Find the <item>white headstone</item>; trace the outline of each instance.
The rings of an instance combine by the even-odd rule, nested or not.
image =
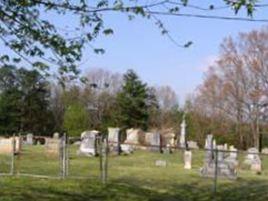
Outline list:
[[[28,133],[26,136],[26,144],[31,145],[33,145],[33,134],[32,133]]]
[[[260,160],[258,149],[254,147],[248,149],[248,153],[244,161],[244,164],[249,165],[251,170],[255,172],[261,172],[261,168],[262,164],[261,159]]]
[[[136,144],[136,145],[140,144],[140,141],[143,141],[145,137],[145,135],[143,131],[139,129],[135,129],[131,128],[133,129],[127,129],[126,134],[127,134],[127,138],[125,142],[123,143]]]
[[[192,149],[199,149],[199,147],[197,143],[198,142],[192,141],[188,141],[187,143],[189,148]]]
[[[147,145],[152,146],[148,149],[155,151],[161,150],[160,149],[160,137],[161,139],[160,133],[156,132],[148,132],[146,133],[145,134],[145,141]]]
[[[133,153],[134,149],[133,146],[126,144],[121,144],[121,150],[123,154],[128,154],[126,155]]]
[[[213,149],[216,149],[217,148],[217,144],[215,139],[213,139]]]
[[[59,139],[59,133],[57,132],[56,131],[53,135],[54,140],[55,139]]]
[[[119,128],[115,128],[109,127],[108,130],[108,142],[113,144],[117,144],[119,141],[119,133],[120,129]]]
[[[191,169],[192,157],[192,152],[190,151],[185,151],[184,154],[184,169]]]
[[[81,134],[81,141],[82,139],[79,149],[79,153],[81,153],[90,156],[95,156],[97,153],[97,148],[96,143],[97,137],[99,134],[99,132],[97,131],[86,131]]]
[[[262,151],[263,154],[268,154],[268,148],[263,148]]]
[[[230,153],[230,155],[229,153],[230,158],[237,159],[237,150],[232,144],[229,149]]]
[[[250,160],[254,160],[255,157],[258,153],[258,149],[254,147],[253,147],[251,148],[250,148],[247,150],[248,154],[246,158]]]
[[[209,134],[210,135],[207,135],[205,143],[205,149],[209,149],[213,148],[212,145],[212,143],[213,135]]]

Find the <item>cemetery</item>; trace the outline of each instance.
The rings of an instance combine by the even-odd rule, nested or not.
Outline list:
[[[232,200],[247,198],[247,200],[263,200],[268,199],[266,191],[268,187],[268,155],[261,153],[255,148],[251,148],[246,151],[237,150],[233,145],[218,145],[212,134],[208,134],[203,147],[188,146],[187,142],[186,121],[182,120],[180,138],[172,139],[173,134],[168,134],[165,140],[160,131],[144,132],[140,129],[128,129],[124,142],[120,140],[120,128],[108,127],[107,132],[107,141],[103,140],[100,132],[95,130],[81,132],[80,143],[75,143],[68,140],[66,134],[54,134],[50,137],[46,137],[44,145],[32,143],[34,134],[27,134],[26,138],[17,136],[4,139],[0,139],[0,155],[1,167],[0,171],[1,180],[8,184],[3,189],[16,188],[16,197],[13,191],[2,195],[5,201],[9,196],[14,196],[15,200],[37,194],[41,189],[45,191],[49,188],[55,188],[57,191],[47,191],[47,195],[40,195],[39,200],[72,200],[72,196],[67,196],[70,192],[69,188],[80,194],[76,200],[84,200],[84,197],[98,197],[104,200],[110,200],[111,196],[120,196],[120,200],[170,200],[180,198],[180,200],[210,200],[217,196],[217,200]],[[187,193],[187,185],[194,189],[194,193]],[[235,199],[232,195],[229,191],[236,191]],[[102,179],[103,174],[106,178],[105,184]],[[106,160],[107,164],[103,164],[100,160]],[[21,182],[25,182],[22,187],[18,187]],[[15,164],[10,166],[11,158]],[[5,148],[8,143],[11,148]],[[259,192],[254,195],[250,192]],[[20,142],[20,147],[15,143]],[[81,189],[79,184],[84,185]],[[34,198],[27,198],[33,201]],[[106,144],[107,148],[102,148]],[[103,191],[99,192],[100,187]]]
[[[215,1],[179,0],[51,0],[5,0],[0,2],[0,201],[268,201],[268,33],[267,0],[221,0]]]

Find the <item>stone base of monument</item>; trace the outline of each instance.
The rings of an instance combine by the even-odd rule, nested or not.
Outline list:
[[[234,164],[225,162],[218,162],[217,167],[217,177],[221,178],[236,179],[237,179],[237,172],[235,167]],[[216,166],[215,161],[211,161],[213,162],[207,163],[205,164],[203,168],[201,168],[200,172],[203,177],[207,177],[214,178],[215,176],[215,168]]]
[[[98,153],[95,148],[83,148],[85,149],[81,148],[77,151],[77,155],[81,155],[86,156],[93,157],[98,155]]]

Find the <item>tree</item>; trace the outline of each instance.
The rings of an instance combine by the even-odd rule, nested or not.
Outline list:
[[[0,95],[0,109],[1,117],[2,121],[1,130],[9,134],[20,131],[28,132],[32,132],[40,134],[46,134],[50,130],[51,122],[53,119],[51,113],[49,109],[49,97],[50,95],[47,81],[35,70],[28,70],[23,68],[17,69],[11,66],[4,66],[0,68],[0,84],[1,88]]]
[[[70,136],[80,136],[81,133],[89,128],[89,117],[85,107],[79,103],[71,103],[67,108],[64,114],[64,119],[63,126]]]
[[[63,88],[55,83],[50,83],[51,92],[50,101],[50,106],[53,116],[54,123],[53,130],[59,132],[63,130],[63,126],[64,108],[65,108],[63,94]]]
[[[0,68],[0,132],[4,134],[11,134],[20,130],[20,106],[21,105],[20,100],[21,94],[17,87],[19,87],[15,68],[10,66],[4,66]]]
[[[87,81],[82,88],[83,92],[82,93],[82,100],[85,104],[88,109],[88,111],[91,115],[91,123],[93,128],[101,130],[106,132],[107,127],[112,126],[119,126],[115,116],[117,109],[116,97],[118,92],[121,90],[122,84],[122,78],[121,74],[111,72],[106,70],[100,69],[92,69],[87,73],[86,73],[85,77]]]
[[[50,91],[48,82],[45,79],[38,71],[34,70],[27,70],[22,68],[18,70],[18,77],[20,84],[20,90],[22,95],[21,99],[22,103],[21,113],[22,112],[21,122],[22,126],[21,129],[24,131],[30,131],[36,133],[43,134],[49,132],[51,123],[51,120],[53,120],[52,114],[49,108]]]
[[[156,89],[153,87],[149,87],[148,90],[148,96],[147,100],[148,108],[148,127],[151,128],[158,128],[161,123],[161,110],[160,108],[158,99],[156,93]]]
[[[147,102],[148,94],[148,89],[146,84],[141,81],[136,73],[132,70],[129,70],[124,74],[123,79],[123,84],[122,91],[118,93],[117,99],[119,114],[118,112],[119,123],[120,121],[120,126],[124,128],[132,128],[130,127],[146,129],[147,128],[148,118],[148,106]]]
[[[165,34],[174,42],[170,34],[161,21],[158,16],[165,15],[180,16],[183,14],[179,13],[180,7],[187,6],[198,9],[198,6],[188,4],[188,0],[181,0],[177,2],[163,1],[151,1],[145,4],[143,1],[120,1],[98,0],[94,2],[65,0],[25,0],[21,1],[13,0],[1,1],[0,6],[0,34],[1,46],[12,50],[13,54],[2,53],[0,56],[2,63],[12,65],[22,61],[28,63],[31,67],[35,67],[47,73],[51,66],[55,66],[58,70],[64,81],[66,78],[65,74],[69,72],[71,79],[76,78],[79,72],[77,68],[77,62],[81,61],[83,48],[88,44],[97,53],[104,53],[103,49],[93,47],[92,42],[101,34],[107,35],[113,34],[113,30],[105,25],[104,16],[104,12],[126,13],[130,20],[137,16],[141,16],[147,19],[153,20],[160,29],[163,34]],[[237,13],[242,7],[246,8],[248,14],[252,15],[254,8],[262,5],[258,5],[256,0],[251,0],[247,1],[243,0],[231,1],[223,0],[227,5]],[[76,23],[73,28],[67,29],[50,20],[48,16],[53,16],[63,21],[68,17],[74,19]],[[211,10],[216,9],[215,5],[209,5],[202,10]],[[188,42],[184,45],[178,45],[182,47],[186,47],[191,46],[192,42]],[[209,18],[216,18],[213,16],[203,16]],[[223,18],[219,17],[218,19],[228,19],[228,17]],[[193,15],[189,17],[201,17],[197,16]]]
[[[176,129],[180,123],[182,119],[181,118],[182,116],[180,115],[178,101],[177,96],[173,89],[169,86],[161,86],[156,88],[156,96],[159,103],[160,114],[159,115],[160,120],[159,125],[162,128],[172,128]]]
[[[208,72],[203,83],[199,89],[198,102],[203,105],[203,113],[208,115],[216,120],[219,117],[235,124],[235,132],[241,148],[245,148],[249,146],[254,146],[259,147],[260,130],[264,127],[268,120],[265,114],[268,105],[267,82],[266,83],[268,64],[268,46],[267,42],[268,36],[268,28],[264,28],[259,30],[254,30],[248,33],[240,33],[236,39],[229,37],[224,40],[221,46],[221,53],[218,59]]]

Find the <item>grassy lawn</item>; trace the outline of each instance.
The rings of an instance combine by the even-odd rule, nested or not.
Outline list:
[[[108,184],[104,187],[99,181],[99,158],[89,158],[76,155],[77,147],[72,147],[70,158],[70,178],[66,179],[45,179],[26,177],[0,177],[0,201],[19,201],[23,200],[32,201],[61,201],[104,200],[141,201],[139,200],[156,201],[186,201],[195,200],[208,201],[214,199],[212,192],[213,184],[213,179],[203,178],[199,175],[199,170],[203,163],[204,152],[196,150],[193,154],[193,169],[188,171],[183,169],[183,160],[181,151],[169,155],[143,151],[136,151],[133,155],[127,156],[109,156],[109,161]],[[263,159],[263,166],[264,170],[261,175],[257,175],[249,171],[243,170],[239,170],[239,176],[237,180],[233,181],[224,179],[218,180],[216,200],[220,200],[233,201],[237,200],[264,201],[268,200],[268,157]],[[47,154],[42,146],[24,147],[23,152],[20,156],[16,156],[15,172],[20,173],[32,173],[40,175],[59,176],[59,163],[57,155]],[[9,172],[9,156],[2,156],[0,166],[1,172]],[[155,167],[155,161],[159,159],[167,161],[167,167]],[[75,179],[75,177],[83,177],[86,179]],[[243,158],[241,155],[240,159],[242,162]]]

